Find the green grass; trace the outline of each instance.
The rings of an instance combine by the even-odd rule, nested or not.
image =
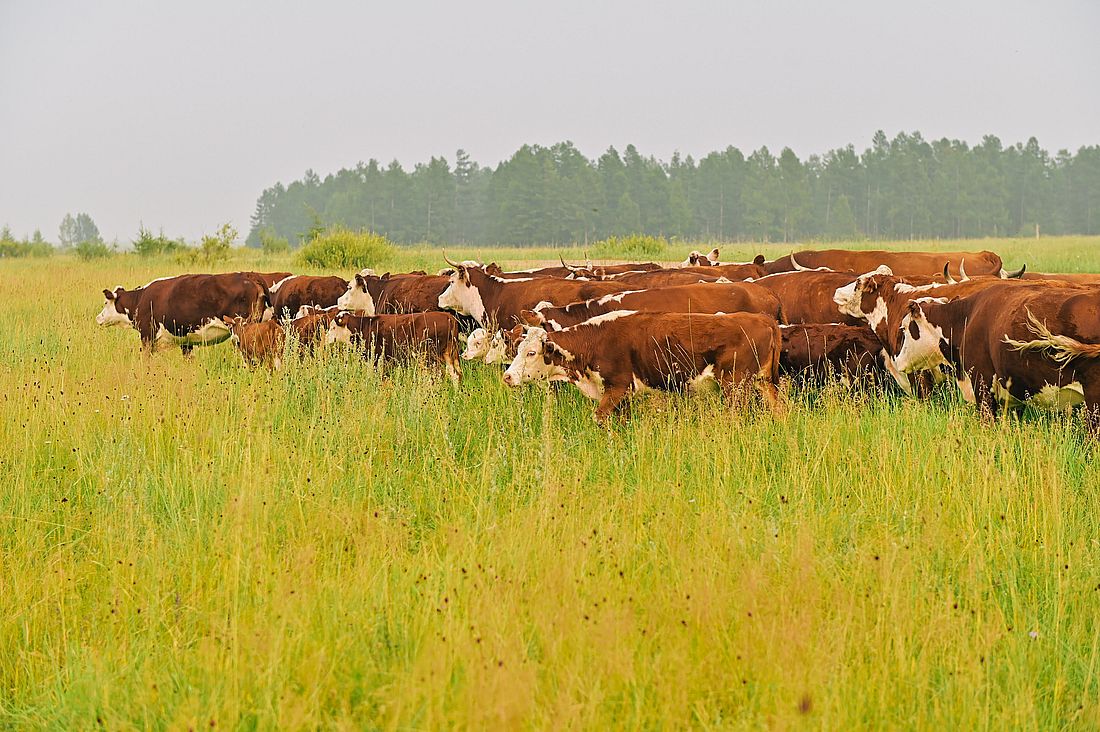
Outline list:
[[[635,402],[633,419],[606,432],[592,423],[593,404],[573,389],[506,389],[496,368],[469,364],[460,391],[438,374],[412,366],[385,375],[339,355],[291,364],[279,374],[246,370],[229,346],[143,356],[134,332],[95,327],[102,289],[180,271],[173,262],[120,257],[85,264],[71,259],[0,262],[0,477],[0,728],[330,728],[538,727],[1095,728],[1100,722],[1100,471],[1096,446],[1076,419],[1034,415],[988,424],[948,391],[924,402],[826,388],[792,395],[789,417],[730,413],[717,397],[644,396]],[[1100,239],[940,243],[944,248],[996,248],[1011,266],[1100,271]],[[448,252],[516,265],[555,258],[556,250],[471,250]],[[401,250],[390,267],[442,267],[434,251]],[[724,258],[787,252],[791,246],[730,245]],[[251,258],[224,267],[282,270],[289,260]]]

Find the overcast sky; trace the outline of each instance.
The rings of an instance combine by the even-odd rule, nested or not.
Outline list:
[[[1096,0],[897,2],[878,0],[707,2],[415,2],[298,2],[211,0],[148,2],[137,0],[0,0],[0,221],[20,236],[39,228],[53,242],[65,212],[89,212],[106,239],[130,240],[140,223],[193,239],[229,220],[244,234],[262,188],[299,177],[309,167],[322,175],[373,157],[407,165],[465,148],[481,164],[495,165],[522,144],[572,140],[589,156],[633,142],[646,155],[700,154],[732,144],[744,150],[790,146],[802,157],[849,143],[863,150],[877,128],[892,136],[902,130],[975,142],[989,132],[1012,144],[1034,134],[1048,151],[1100,143],[1100,6]]]

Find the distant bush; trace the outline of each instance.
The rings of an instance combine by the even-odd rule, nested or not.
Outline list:
[[[214,235],[204,235],[198,247],[188,247],[178,253],[176,259],[183,264],[211,264],[228,259],[232,251],[232,246],[238,235],[236,230],[231,224],[227,223],[222,225]]]
[[[29,240],[17,240],[13,237],[9,228],[5,226],[0,232],[0,258],[49,257],[54,253],[53,247],[43,239],[40,232],[36,231],[33,238]]]
[[[186,246],[183,240],[171,240],[162,233],[155,236],[141,225],[137,238],[132,242],[135,253],[144,257],[172,253],[183,250]]]
[[[274,230],[265,228],[259,232],[259,236],[261,247],[264,253],[269,255],[282,254],[290,251],[290,242],[284,237],[279,236]]]
[[[638,234],[623,236],[613,236],[598,242],[591,248],[590,252],[593,257],[600,259],[661,259],[667,256],[669,249],[669,243],[665,238]]]
[[[104,258],[111,256],[115,253],[114,249],[99,239],[90,239],[77,243],[73,248],[73,250],[79,258],[86,261]]]
[[[370,232],[357,232],[341,227],[334,227],[316,235],[311,241],[300,249],[297,256],[300,263],[319,267],[334,269],[357,269],[375,265],[381,260],[391,257],[394,253],[394,245],[384,236]]]

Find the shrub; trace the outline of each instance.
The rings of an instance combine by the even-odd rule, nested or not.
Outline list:
[[[141,256],[152,256],[176,252],[182,250],[186,246],[182,240],[172,240],[166,237],[162,232],[155,236],[148,230],[140,225],[138,237],[132,242],[135,253]]]
[[[239,234],[231,224],[227,223],[222,225],[214,235],[204,235],[198,247],[192,248],[186,248],[177,255],[177,261],[183,264],[196,264],[200,263],[209,264],[228,259],[231,253],[233,243]]]
[[[36,231],[34,237],[29,240],[17,240],[13,237],[9,228],[5,226],[0,232],[0,258],[47,257],[53,255],[53,247],[43,239],[40,232]]]
[[[598,242],[591,249],[592,256],[602,259],[658,259],[667,258],[669,243],[664,237],[657,237],[639,234],[634,234],[625,236],[613,236]]]
[[[290,249],[290,245],[288,240],[284,237],[279,236],[274,230],[265,228],[259,231],[259,237],[262,249],[264,253],[270,255],[287,253]]]
[[[300,249],[297,256],[300,263],[329,269],[358,269],[375,265],[381,260],[391,257],[394,253],[394,246],[385,236],[371,232],[356,232],[343,227],[333,227],[317,235],[307,244]]]
[[[114,249],[106,244],[100,239],[89,239],[76,244],[73,249],[77,256],[81,259],[86,261],[108,257],[114,254]]]

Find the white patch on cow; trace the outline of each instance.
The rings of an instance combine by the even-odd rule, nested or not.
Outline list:
[[[355,311],[361,311],[367,315],[375,315],[376,311],[373,298],[366,288],[359,285],[359,281],[354,278],[349,283],[347,291],[338,298],[337,306],[344,310]]]
[[[516,356],[504,374],[504,382],[510,386],[517,386],[531,381],[542,380],[568,380],[565,370],[556,364],[546,364],[544,357],[547,333],[543,328],[531,327],[527,332],[523,340],[519,345]],[[572,354],[559,347],[566,360],[572,360]]]
[[[352,339],[352,332],[345,326],[338,325],[334,319],[330,324],[325,336],[325,345],[340,343],[350,344]]]
[[[879,325],[885,322],[888,316],[888,308],[884,298],[878,297],[874,309],[869,313],[864,316],[872,330],[876,330]]]
[[[182,336],[176,336],[167,331],[163,325],[159,327],[154,339],[154,347],[187,346],[193,347],[214,345],[229,339],[232,333],[229,327],[219,318],[212,318],[197,329]]]
[[[595,316],[578,325],[595,326],[634,315],[639,311],[628,310],[618,310]]]
[[[972,381],[968,373],[964,373],[961,378],[956,377],[956,382],[964,400],[971,404],[976,404],[977,400]]]
[[[562,325],[555,320],[551,319],[547,319],[543,321],[543,326],[549,331],[560,331],[564,329]]]
[[[836,289],[834,293],[833,300],[841,313],[857,318],[862,318],[863,314],[859,309],[859,298],[856,293],[857,290],[858,280]]]
[[[169,280],[174,278],[174,276],[168,276],[156,278],[148,282],[139,289],[143,289],[157,282]],[[116,290],[120,288],[116,288]]]
[[[898,369],[906,373],[912,373],[918,371],[930,371],[947,362],[940,348],[940,343],[945,341],[941,328],[931,324],[921,312],[916,318],[907,313],[902,319],[900,326],[902,333],[901,345],[894,361]],[[913,338],[909,326],[914,322],[918,329],[918,338]]]
[[[507,342],[503,333],[497,331],[494,335],[489,345],[488,350],[483,359],[486,364],[508,363],[507,348]]]
[[[899,370],[893,359],[885,349],[881,349],[880,353],[887,371],[907,396],[913,396],[913,389],[907,375]]]
[[[604,305],[611,302],[620,303],[625,295],[641,292],[645,290],[633,290],[631,291],[625,291],[620,293],[603,296],[596,301],[598,305]]]
[[[716,284],[720,283],[723,284],[729,284],[734,282],[730,279],[722,275],[712,282]],[[702,279],[700,282],[704,282]]]
[[[698,391],[710,384],[707,382],[715,382],[714,365],[708,364],[699,374],[692,378],[687,383],[687,388],[692,391]]]
[[[460,357],[464,360],[472,360],[485,358],[489,352],[490,348],[490,338],[488,332],[483,328],[477,328],[467,336],[466,348]]]
[[[554,304],[549,301],[543,300],[536,304],[532,309],[533,312],[541,313],[545,309],[555,307]]]
[[[1084,403],[1084,394],[1083,385],[1079,382],[1075,381],[1061,387],[1054,384],[1047,384],[1030,400],[1041,408],[1054,411],[1063,411],[1068,410],[1079,404]]]
[[[451,274],[449,286],[439,295],[437,302],[440,308],[452,310],[461,314],[471,316],[481,325],[485,326],[485,306],[478,288],[467,281],[460,281],[458,273]]]
[[[101,326],[107,327],[116,326],[128,326],[132,325],[132,321],[127,313],[118,311],[114,300],[106,299],[103,308],[96,318],[96,323]]]
[[[375,270],[371,268],[363,268],[357,273],[361,276],[365,278],[369,276],[375,276],[376,274]]]
[[[281,286],[288,281],[299,276],[297,275],[290,275],[275,283],[269,288],[269,292],[273,293],[278,291]]]
[[[577,378],[573,382],[581,392],[587,397],[594,400],[598,400],[602,397],[604,390],[604,382],[601,374],[597,371],[590,369],[586,369],[584,373]]]
[[[272,320],[274,317],[275,311],[272,305],[268,305],[264,310],[262,314],[261,321],[264,322]]]

